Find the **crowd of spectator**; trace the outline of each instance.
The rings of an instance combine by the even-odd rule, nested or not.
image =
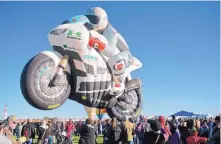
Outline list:
[[[56,118],[42,119],[41,122],[34,122],[29,119],[21,122],[17,122],[16,116],[12,115],[5,120],[3,122],[0,127],[0,144],[52,144],[56,143],[71,144],[73,143],[73,136],[79,137],[78,144],[97,144],[96,138],[99,136],[103,136],[103,144],[220,144],[220,116],[216,116],[215,118],[205,118],[201,119],[195,118],[181,118],[177,119],[174,115],[171,120],[160,115],[157,119],[149,119],[141,115],[137,121],[132,121],[127,118],[125,122],[119,121],[115,118],[102,120],[93,120],[89,118],[84,121],[74,121],[71,119],[68,121],[58,121]]]

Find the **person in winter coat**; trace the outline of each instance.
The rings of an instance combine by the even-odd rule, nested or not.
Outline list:
[[[68,123],[66,125],[66,130],[67,138],[70,139],[71,139],[73,130],[74,130],[74,125],[72,120],[70,119]]]
[[[102,125],[100,120],[98,123],[98,134],[101,135],[102,133]]]
[[[0,143],[3,144],[12,144],[12,143],[5,135],[1,134],[0,135]]]
[[[34,139],[36,134],[35,131],[35,126],[32,122],[31,119],[28,119],[27,122],[27,124],[23,126],[22,130],[21,134],[22,132],[22,136],[25,136],[27,140],[25,143],[26,144],[32,144],[33,143],[33,139]]]
[[[195,144],[206,143],[207,139],[206,137],[199,137],[198,134],[197,130],[194,126],[191,131],[191,136],[190,136],[186,138],[187,142],[187,144]]]
[[[116,120],[114,117],[112,128],[113,128],[113,131],[114,135],[113,133],[114,144],[121,144],[123,139],[123,135],[122,131],[123,125],[121,122],[116,122],[116,127],[115,124],[114,124]]]
[[[177,128],[176,123],[172,122],[170,123],[170,127],[171,137],[170,135],[167,143],[170,144],[179,144],[180,142],[180,137],[178,131],[177,133]]]
[[[180,124],[178,120],[177,120],[175,115],[172,115],[172,119],[171,122],[176,124],[176,126],[179,126]]]
[[[112,136],[113,136],[112,122],[113,121],[109,120],[108,125],[107,125],[105,130],[104,133],[104,144],[112,144],[113,142]]]
[[[54,140],[54,135],[53,137],[54,133],[53,130],[54,130],[52,125],[52,121],[48,121],[48,125],[47,123],[48,127],[48,129],[47,129],[46,133],[47,139],[46,137],[47,141],[47,144],[53,144]]]
[[[97,130],[97,127],[94,126],[92,121],[93,120],[89,118],[86,120],[86,124],[84,125],[82,125],[80,132],[80,137],[79,144],[95,144],[96,142],[96,136],[95,134]]]
[[[150,119],[147,121],[150,125],[149,130],[145,132],[144,137],[143,143],[146,144],[165,144],[165,140],[164,136],[161,131],[161,126],[158,120],[152,120]]]
[[[21,138],[21,134],[24,123],[22,122],[23,123],[19,123],[18,130],[19,135]]]
[[[207,126],[207,122],[208,121],[204,120],[202,125],[201,126],[199,130],[199,136],[208,138],[209,136],[209,127]]]
[[[15,129],[16,137],[19,141],[20,138],[21,136],[21,129],[22,131],[21,125],[22,124],[18,123]]]
[[[209,128],[209,138],[213,137],[212,136],[213,127],[214,121],[213,123],[213,118],[209,118],[209,122],[207,124]]]
[[[132,122],[127,116],[126,119],[126,120],[123,125],[123,129],[122,130],[124,134],[123,138],[123,142],[127,144],[132,144],[133,143],[133,139],[135,134],[135,124],[133,123]]]
[[[213,129],[212,136],[213,140],[214,138],[215,144],[220,144],[220,116],[216,116],[215,119],[215,121],[214,121],[216,125],[215,126]],[[214,136],[216,134],[217,135],[217,132],[219,136]]]
[[[38,138],[37,144],[47,143],[45,142],[49,141],[47,139],[48,135],[47,131],[48,127],[46,124],[46,121],[44,120],[42,120],[42,124],[37,128]]]
[[[219,130],[215,132],[210,140],[209,140],[207,144],[220,144],[220,128]]]
[[[165,141],[168,141],[169,137],[170,135],[171,137],[171,133],[169,129],[166,125],[166,121],[164,117],[162,116],[161,115],[158,119],[158,120],[160,123],[161,127],[161,131],[163,134],[165,138]],[[174,123],[176,123],[175,121]]]
[[[184,119],[178,127],[180,134],[180,138],[182,142],[182,144],[187,144],[186,139],[189,135],[188,127],[187,126],[187,122],[185,122]]]
[[[135,132],[137,137],[137,141],[139,141],[139,143],[143,144],[142,143],[142,142],[144,138],[144,134],[146,129],[145,130],[146,123],[144,118],[145,117],[141,115],[140,118],[140,120],[136,126]]]
[[[104,144],[117,144],[121,143],[122,137],[121,132],[121,128],[122,128],[120,124],[117,123],[117,120],[114,116],[111,120],[110,125],[109,124],[105,130]]]
[[[1,138],[0,142],[3,142],[0,144],[9,144],[11,142],[13,144],[21,144],[21,142],[15,140],[14,136],[13,135],[13,130],[15,129],[17,122],[16,123],[17,119],[15,115],[10,115],[12,116],[7,116],[9,117],[5,120],[3,122],[0,127],[0,133],[2,140]]]
[[[77,122],[75,129],[76,127],[76,136],[80,136],[80,134],[79,134],[82,124],[82,122],[81,121]]]

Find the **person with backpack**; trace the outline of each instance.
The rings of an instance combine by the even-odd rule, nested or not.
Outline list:
[[[27,122],[27,124],[23,126],[22,130],[21,134],[22,132],[22,137],[26,137],[26,142],[23,144],[32,144],[34,137],[35,139],[35,133],[36,135],[35,130],[35,126],[32,124],[30,119],[28,119]]]

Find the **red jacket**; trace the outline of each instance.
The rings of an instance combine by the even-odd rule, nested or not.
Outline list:
[[[170,138],[168,137],[171,136],[171,133],[168,127],[165,125],[166,121],[164,117],[162,116],[161,115],[158,119],[159,123],[160,121],[161,127],[162,128],[164,132],[163,133],[164,136],[166,141]]]
[[[67,137],[70,138],[71,136],[71,134],[74,128],[74,124],[72,123],[67,123],[66,128]]]
[[[197,136],[197,132],[193,132],[193,136],[190,136],[186,138],[187,142],[187,144],[195,144],[206,143],[207,139],[208,138],[202,137]]]

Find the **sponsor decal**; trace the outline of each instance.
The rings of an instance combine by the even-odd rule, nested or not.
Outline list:
[[[49,104],[48,109],[51,109],[56,108],[60,106],[60,104],[56,104],[52,105],[50,105]]]
[[[64,43],[63,48],[76,50],[79,51],[83,50],[78,48],[72,47],[71,47],[67,45],[65,45]]]
[[[81,100],[86,100],[88,98],[85,96],[80,97],[83,99]]]
[[[94,56],[88,55],[84,55],[84,57],[83,58],[87,60],[96,60],[94,61],[98,60],[98,58]]]
[[[74,33],[72,32],[74,31],[70,30],[68,32],[67,38],[75,39],[80,40],[82,40],[82,33],[78,32]]]
[[[58,35],[62,34],[68,30],[66,29],[54,29],[56,30],[53,30],[49,33],[53,35]]]
[[[99,66],[97,66],[97,74],[104,74],[106,72],[106,68],[103,68]]]

